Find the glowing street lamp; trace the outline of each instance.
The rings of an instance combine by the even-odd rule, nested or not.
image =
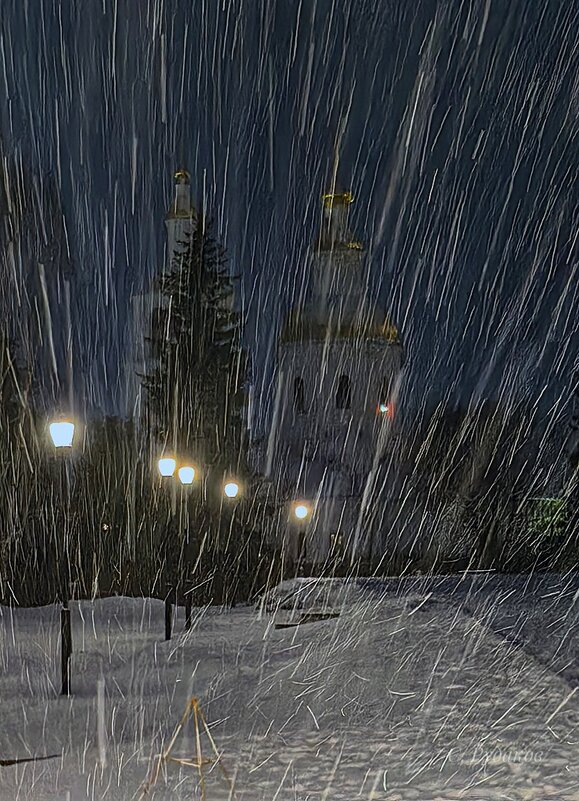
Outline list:
[[[172,457],[163,457],[158,460],[158,468],[159,472],[162,477],[171,477],[174,475],[176,468],[176,460]]]
[[[311,511],[308,505],[303,502],[296,502],[293,507],[293,513],[296,519],[301,521],[305,521],[309,516]]]
[[[178,473],[178,477],[182,485],[191,485],[195,478],[195,468],[189,465],[186,465],[179,468]]]
[[[225,496],[230,499],[234,499],[238,497],[240,491],[240,487],[237,481],[231,480],[225,483],[223,490]]]
[[[61,421],[50,423],[49,428],[50,434],[53,444],[57,448],[72,448],[75,430],[75,426],[72,421]]]

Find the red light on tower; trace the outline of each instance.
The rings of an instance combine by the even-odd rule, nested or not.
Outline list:
[[[376,411],[379,416],[386,417],[392,419],[394,415],[394,404],[390,401],[380,401],[377,406]]]

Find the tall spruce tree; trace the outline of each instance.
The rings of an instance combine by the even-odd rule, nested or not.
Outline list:
[[[170,269],[158,278],[157,286],[161,299],[160,307],[154,315],[150,340],[155,367],[144,379],[148,410],[154,435],[177,453],[186,453],[208,467],[219,466],[229,469],[237,464],[240,454],[245,356],[240,342],[241,334],[240,316],[233,308],[233,284],[227,268],[226,252],[212,234],[211,225],[202,214],[196,213],[190,237],[173,256]]]
[[[242,348],[240,315],[235,311],[232,279],[228,270],[225,250],[212,234],[210,225],[202,214],[195,214],[190,236],[173,255],[170,269],[160,275],[157,281],[159,304],[153,315],[149,341],[154,366],[143,379],[150,429],[158,445],[198,464],[207,478],[207,495],[195,493],[182,497],[177,519],[170,515],[160,550],[162,565],[162,584],[178,593],[194,580],[194,571],[210,580],[211,588],[208,600],[224,600],[236,575],[231,571],[226,542],[235,543],[235,554],[245,541],[238,516],[229,520],[221,505],[221,481],[226,471],[245,472],[241,449],[243,429],[242,413],[246,358]]]

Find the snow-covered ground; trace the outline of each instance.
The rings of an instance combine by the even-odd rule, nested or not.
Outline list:
[[[155,757],[169,739],[191,696],[199,698],[240,799],[429,799],[579,799],[579,634],[579,576],[549,576],[533,579],[480,575],[463,578],[287,582],[257,608],[197,609],[192,630],[185,635],[181,609],[174,640],[165,644],[162,602],[120,598],[73,604],[72,698],[58,697],[58,608],[0,610],[0,760],[57,754],[56,759],[0,767],[0,801],[76,801],[136,798]],[[199,796],[195,769],[170,764],[149,796],[155,799],[190,799]],[[194,726],[188,722],[172,753],[190,759],[195,753]],[[273,622],[296,621],[304,611],[319,613],[341,612],[340,617],[277,629]],[[227,799],[228,787],[216,769],[207,778],[207,798]],[[99,751],[97,687],[105,677],[104,733]],[[209,755],[209,741],[204,737],[203,750]]]

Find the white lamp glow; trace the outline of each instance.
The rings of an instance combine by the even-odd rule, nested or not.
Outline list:
[[[55,447],[60,448],[71,447],[73,442],[75,427],[74,423],[67,421],[52,422],[49,427],[51,438]]]
[[[170,477],[174,475],[176,467],[176,460],[171,457],[161,457],[158,462],[158,468],[159,472],[162,477]]]
[[[294,505],[294,514],[297,519],[302,520],[306,519],[309,514],[309,510],[308,506],[303,503],[298,503]]]
[[[178,475],[180,482],[184,485],[189,485],[193,483],[195,476],[195,469],[191,466],[182,466],[178,471]]]
[[[381,414],[387,414],[389,410],[389,408],[388,404],[384,402],[380,402],[378,409]]]
[[[237,497],[239,493],[240,489],[239,484],[235,481],[228,481],[224,486],[224,492],[225,496],[232,499]]]

